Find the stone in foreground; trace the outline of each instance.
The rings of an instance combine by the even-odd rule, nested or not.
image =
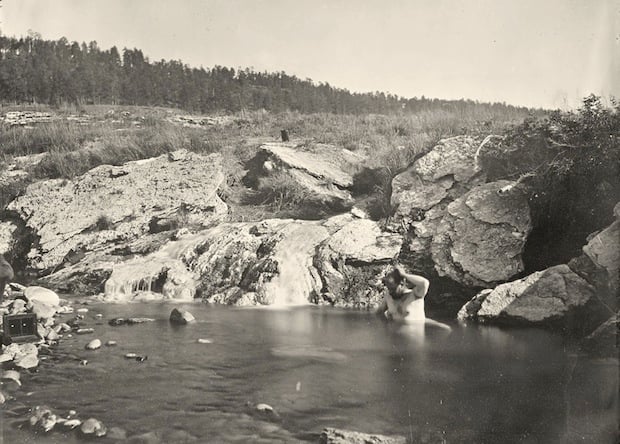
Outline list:
[[[391,436],[375,434],[369,434],[352,431],[330,428],[325,428],[321,434],[319,441],[320,444],[406,444],[406,438],[401,436]]]
[[[522,279],[500,285],[492,290],[484,290],[462,307],[457,317],[462,320],[495,321],[515,321],[525,323],[538,323],[559,320],[563,318],[574,310],[585,306],[595,295],[595,290],[589,283],[575,273],[567,265],[561,264],[532,274]]]
[[[194,316],[186,310],[180,310],[175,308],[172,311],[169,319],[170,323],[181,325],[185,325],[189,323],[194,322],[195,320]]]

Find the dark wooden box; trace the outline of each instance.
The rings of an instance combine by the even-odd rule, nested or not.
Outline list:
[[[37,319],[35,314],[21,314],[17,315],[3,315],[3,337],[5,343],[14,342],[24,342],[38,340],[37,333]]]

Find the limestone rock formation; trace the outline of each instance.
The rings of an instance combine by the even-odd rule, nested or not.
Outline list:
[[[368,294],[351,294],[356,291],[368,291],[368,286],[398,254],[403,238],[397,234],[383,233],[376,222],[346,214],[320,221],[277,219],[248,223],[225,223],[164,243],[161,248],[145,255],[114,263],[98,262],[81,262],[48,277],[47,283],[62,279],[65,287],[70,287],[74,278],[86,289],[88,283],[83,280],[83,273],[92,265],[94,275],[105,268],[109,273],[104,286],[97,280],[92,281],[99,287],[89,289],[90,293],[104,290],[103,300],[118,302],[134,301],[146,298],[166,298],[178,300],[189,300],[198,295],[210,302],[239,305],[272,304],[305,304],[311,301],[335,303],[349,296],[347,300],[362,299],[360,306],[367,306]],[[356,287],[351,285],[351,277],[364,270],[364,280]],[[345,306],[357,303],[344,301]]]
[[[507,280],[523,270],[521,254],[531,226],[529,209],[526,196],[514,182],[503,181],[484,183],[485,176],[477,160],[477,151],[495,136],[489,136],[480,144],[478,139],[466,136],[458,136],[440,141],[430,152],[420,158],[406,171],[395,177],[392,183],[392,204],[395,208],[395,219],[400,225],[399,230],[407,233],[407,246],[400,258],[427,273],[434,269],[441,276],[445,276],[464,286],[489,287]]]
[[[476,161],[476,152],[479,146],[479,141],[473,137],[465,136],[458,136],[442,140],[428,153],[420,158],[408,169],[394,178],[392,182],[392,204],[396,209],[396,217],[407,222],[417,219],[419,214],[432,208],[448,197],[450,201],[474,184],[480,183],[480,169]]]
[[[484,290],[462,307],[458,315],[459,319],[483,321],[512,321],[530,323],[539,323],[547,321],[555,321],[561,319],[572,311],[584,307],[596,295],[594,287],[575,273],[566,265],[562,264],[532,274],[522,279],[500,285],[492,290]]]
[[[286,174],[309,193],[311,200],[328,205],[344,207],[352,204],[352,199],[349,190],[353,184],[353,175],[365,160],[363,156],[343,148],[325,144],[302,145],[291,142],[280,142],[278,143],[267,143],[262,145],[257,155],[250,163],[250,169],[243,182],[256,188],[260,179],[278,173]]]
[[[497,283],[507,280],[524,270],[521,255],[528,235],[531,229],[530,213],[526,195],[517,189],[512,188],[514,182],[498,181],[478,186],[448,205],[446,213],[437,227],[431,243],[431,253],[435,268],[440,276],[447,276],[455,281],[468,286],[490,287]]]
[[[59,265],[69,256],[94,250],[120,242],[124,243],[140,237],[149,232],[149,225],[154,218],[181,212],[187,221],[206,226],[227,212],[227,207],[216,194],[224,179],[219,154],[205,156],[185,151],[180,151],[154,158],[130,162],[122,166],[101,165],[70,181],[59,179],[41,181],[29,185],[25,193],[10,203],[8,209],[18,215],[37,239],[28,256],[30,266],[39,270],[49,269]]]

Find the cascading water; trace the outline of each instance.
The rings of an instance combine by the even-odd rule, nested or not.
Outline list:
[[[317,286],[315,279],[311,274],[313,253],[317,245],[326,239],[330,234],[325,227],[318,225],[293,226],[289,229],[285,229],[285,236],[276,248],[274,258],[278,265],[279,274],[272,281],[265,285],[265,291],[267,299],[273,301],[272,305],[277,306],[303,305],[309,303],[308,297]]]

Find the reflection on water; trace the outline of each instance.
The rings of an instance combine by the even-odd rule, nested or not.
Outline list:
[[[130,435],[154,431],[163,443],[194,437],[200,442],[284,442],[315,441],[322,427],[339,427],[368,432],[406,435],[415,442],[527,442],[610,442],[616,431],[618,375],[617,361],[592,361],[569,354],[559,337],[539,330],[452,325],[452,332],[421,325],[400,325],[384,321],[370,314],[309,307],[281,310],[233,309],[195,304],[184,306],[196,316],[198,323],[180,328],[172,328],[166,319],[172,307],[164,304],[91,306],[90,321],[101,341],[116,340],[119,346],[87,352],[82,348],[91,338],[80,336],[63,341],[57,353],[76,358],[42,363],[39,374],[24,377],[24,391],[34,393],[23,401],[31,405],[46,404],[59,411],[78,410],[82,415],[100,418],[109,426],[123,427]],[[158,321],[134,326],[109,327],[105,320],[119,316],[155,317]],[[4,426],[5,442],[22,442],[33,435],[13,429],[8,421]],[[54,433],[35,442],[72,442],[76,436]],[[278,415],[269,416],[251,407],[260,402],[273,406]],[[122,358],[129,351],[150,357],[142,363]],[[94,314],[103,312],[105,321],[94,321]],[[89,359],[88,366],[79,366],[80,357]],[[197,338],[210,338],[211,344],[198,343]]]

